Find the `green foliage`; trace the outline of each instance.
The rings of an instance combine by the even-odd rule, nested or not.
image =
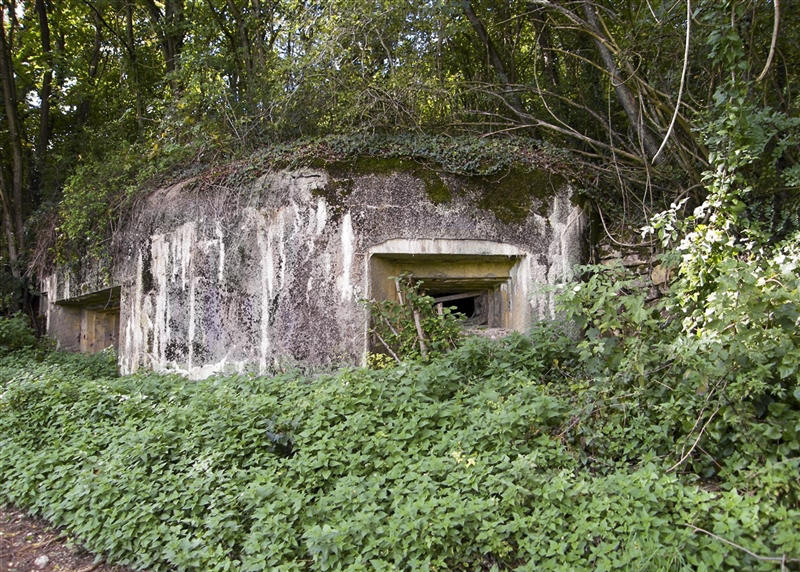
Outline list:
[[[398,363],[392,358],[386,354],[378,353],[369,352],[367,356],[367,368],[378,370],[381,369],[387,369],[395,366]]]
[[[0,315],[7,315],[15,313],[20,309],[27,306],[32,298],[38,295],[38,291],[33,281],[27,276],[18,277],[7,268],[0,267]]]
[[[79,167],[66,183],[64,190],[64,197],[59,206],[59,226],[55,229],[57,233],[55,261],[61,264],[72,261],[86,254],[100,259],[108,252],[101,248],[108,240],[114,219],[119,215],[117,207],[124,202],[129,188],[135,182],[134,175],[139,164],[130,162],[131,156],[124,152],[115,156],[112,162],[90,162]]]
[[[767,67],[764,59],[772,50],[773,2],[696,1],[689,19],[669,1],[651,0],[643,5],[599,0],[564,6],[551,2],[476,0],[465,2],[375,0],[368,11],[355,0],[200,2],[184,8],[183,0],[96,4],[71,0],[60,3],[19,3],[16,10],[6,7],[10,77],[19,115],[22,158],[13,158],[9,120],[0,129],[2,163],[8,180],[24,181],[29,194],[19,201],[5,188],[12,211],[28,218],[42,203],[64,201],[58,251],[61,260],[79,257],[87,249],[98,256],[128,203],[128,191],[155,173],[167,176],[176,164],[215,165],[250,156],[257,148],[328,139],[332,145],[378,155],[404,138],[402,157],[448,172],[486,177],[501,190],[481,203],[505,221],[514,222],[533,204],[514,189],[548,186],[536,169],[560,173],[602,205],[612,233],[640,213],[650,215],[688,189],[696,190],[709,163],[708,126],[716,133],[721,103],[758,110],[742,116],[740,133],[750,133],[749,125],[765,130],[761,158],[752,165],[753,194],[747,210],[784,239],[800,222],[800,206],[781,185],[797,186],[797,136],[781,126],[797,118],[799,20],[797,10],[781,10],[773,57]],[[552,170],[540,164],[514,173],[511,163],[527,165],[531,145],[517,145],[524,138],[536,139],[538,148],[573,149],[571,156],[562,153]],[[654,165],[635,133],[650,133],[656,142],[666,135],[675,106],[679,112],[661,160]],[[421,169],[433,200],[445,202],[449,194],[433,172]],[[640,101],[641,127],[624,107],[626,89],[631,101]],[[687,31],[691,31],[685,78],[681,56]],[[38,247],[47,252],[53,241],[48,229]],[[676,101],[677,86],[686,84],[680,104]],[[30,246],[30,236],[15,239]]]
[[[451,137],[427,134],[354,134],[350,135],[332,135],[302,140],[267,148],[259,152],[268,159],[289,159],[295,162],[316,158],[338,161],[361,157],[406,158],[438,166],[445,172],[467,176],[487,176],[505,173],[514,166],[551,171],[569,171],[574,160],[568,151],[555,148],[536,140],[524,137],[494,138],[483,138],[471,136]]]
[[[373,346],[380,350],[385,350],[398,361],[435,358],[457,347],[462,335],[459,314],[453,312],[452,308],[444,307],[438,312],[433,298],[421,292],[423,281],[414,281],[411,275],[407,273],[395,278],[398,300],[365,301],[371,317],[370,333],[373,338]]]
[[[728,485],[749,488],[748,480],[762,463],[782,463],[800,454],[800,439],[793,428],[799,420],[800,337],[797,327],[800,314],[800,285],[795,270],[799,251],[783,248],[771,267],[764,269],[741,260],[729,259],[701,303],[691,305],[678,285],[668,297],[648,303],[641,278],[620,267],[583,269],[594,272],[586,282],[565,287],[560,297],[568,315],[584,328],[585,337],[575,345],[583,375],[597,385],[584,393],[626,403],[617,413],[611,412],[596,421],[612,432],[632,431],[620,457],[626,459],[644,446],[659,456],[673,456],[676,469],[687,462],[702,479],[723,479]],[[793,503],[800,501],[797,488],[785,491]],[[606,444],[595,435],[593,447]],[[653,412],[658,411],[659,423],[653,426]],[[594,409],[593,397],[587,407]]]
[[[665,249],[660,263],[675,270],[668,294],[651,298],[648,279],[621,267],[588,267],[579,269],[585,280],[561,287],[560,299],[567,316],[582,327],[585,335],[575,346],[578,362],[565,366],[577,391],[574,403],[581,408],[564,437],[589,453],[587,467],[602,474],[616,473],[620,467],[640,464],[642,451],[663,462],[664,475],[681,475],[708,490],[726,491],[727,503],[753,503],[736,518],[711,509],[712,527],[690,520],[685,524],[701,529],[709,541],[725,540],[739,552],[709,554],[706,562],[686,552],[670,553],[671,562],[702,568],[750,569],[754,564],[742,560],[746,542],[734,538],[763,541],[750,527],[754,519],[798,510],[800,493],[796,477],[800,450],[800,359],[800,280],[797,269],[800,258],[800,232],[782,222],[783,232],[776,237],[773,217],[762,215],[767,172],[782,184],[795,185],[793,149],[800,125],[797,120],[754,101],[750,83],[743,77],[745,52],[737,33],[709,37],[714,61],[737,70],[720,86],[706,118],[704,137],[710,151],[711,168],[703,175],[706,194],[701,204],[685,217],[686,200],[653,217],[643,234],[654,235]],[[778,567],[781,557],[762,552],[761,567]],[[655,555],[666,555],[662,546],[650,548]],[[784,525],[773,533],[787,539]],[[774,554],[787,554],[782,546]],[[664,563],[653,568],[670,568]]]
[[[800,310],[798,200],[796,70],[776,59],[762,81],[753,81],[770,47],[771,4],[700,0],[695,8],[687,91],[665,165],[641,170],[639,145],[591,46],[600,28],[581,30],[582,13],[565,6],[540,11],[523,2],[471,2],[490,39],[476,42],[461,3],[381,4],[372,17],[350,0],[318,4],[274,3],[277,30],[266,51],[264,22],[250,10],[238,14],[211,1],[197,8],[178,68],[170,77],[145,75],[158,67],[160,41],[137,42],[139,60],[123,61],[124,46],[105,47],[110,75],[78,78],[76,89],[62,88],[56,108],[94,110],[56,118],[68,125],[53,151],[71,174],[76,142],[95,150],[67,185],[62,232],[75,252],[105,240],[109,222],[145,177],[192,158],[213,164],[264,141],[296,140],[256,151],[240,174],[221,169],[219,177],[255,177],[259,169],[313,162],[356,163],[356,156],[413,160],[428,170],[505,180],[514,163],[536,171],[573,173],[569,156],[528,140],[396,134],[422,125],[484,132],[507,128],[546,129],[555,143],[576,132],[580,156],[599,163],[598,178],[619,180],[623,196],[651,211],[649,196],[673,197],[702,183],[703,192],[654,217],[648,229],[666,249],[661,262],[676,271],[667,296],[650,299],[647,280],[620,267],[582,267],[583,281],[561,287],[562,310],[585,334],[577,341],[548,326],[495,343],[473,338],[445,354],[455,340],[453,314],[438,318],[426,297],[405,283],[407,305],[372,307],[402,357],[420,356],[414,308],[438,358],[392,366],[372,358],[372,370],[348,369],[334,375],[220,378],[197,382],[153,374],[117,378],[112,356],[83,357],[0,352],[0,497],[51,519],[112,560],[152,570],[771,570],[796,568],[800,562],[800,387]],[[675,55],[688,25],[670,3],[652,1],[641,11],[594,1],[604,31],[649,128],[661,135],[674,100],[658,93],[680,81]],[[797,11],[783,9],[777,58],[790,62],[797,49]],[[93,39],[80,3],[60,13],[73,35]],[[141,146],[128,147],[132,134],[107,153],[104,121],[139,134]],[[128,92],[144,96],[137,123],[152,122],[153,130],[135,127]],[[508,204],[498,195],[508,221],[529,206],[524,197]],[[492,43],[511,77],[498,82],[501,67],[484,56]],[[1,323],[13,341],[26,338],[15,318]],[[132,22],[144,37],[148,19],[139,6]],[[91,54],[62,53],[91,71]],[[106,19],[121,26],[122,11]],[[698,24],[708,41],[696,42]],[[136,89],[115,89],[124,80]]]
[[[13,351],[34,346],[37,342],[35,334],[31,326],[29,318],[22,313],[17,313],[10,316],[0,316],[0,351]]]
[[[657,311],[641,311],[637,294],[615,286],[623,271],[613,268],[607,278],[599,277],[567,295],[567,310],[596,334],[577,343],[553,328],[540,327],[529,337],[514,335],[499,342],[475,338],[426,365],[408,363],[382,370],[351,369],[307,379],[290,374],[267,378],[243,376],[189,382],[180,377],[149,374],[116,378],[110,369],[81,368],[82,357],[52,354],[40,362],[0,359],[0,497],[53,520],[113,561],[154,570],[359,570],[363,569],[674,570],[721,569],[775,570],[784,556],[789,567],[800,557],[800,508],[796,478],[799,456],[796,369],[784,399],[727,399],[719,386],[698,387],[699,376],[717,373],[719,357],[706,360],[670,341],[672,333],[656,334]],[[626,350],[600,343],[624,334]],[[746,551],[778,560],[758,560]],[[678,471],[671,468],[689,451]]]
[[[150,150],[140,145],[132,145],[123,141],[107,146],[96,160],[87,161],[78,166],[65,183],[62,200],[59,204],[58,225],[55,229],[55,252],[42,255],[48,259],[54,257],[56,264],[74,263],[87,255],[97,259],[108,258],[111,253],[110,249],[113,232],[119,227],[120,221],[128,220],[132,210],[140,203],[142,186],[146,183],[155,181],[158,175],[164,175],[185,165],[197,150],[193,147],[167,144],[162,147],[156,143]]]

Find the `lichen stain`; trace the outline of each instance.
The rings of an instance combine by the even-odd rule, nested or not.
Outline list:
[[[347,212],[342,220],[341,227],[341,243],[342,273],[337,279],[337,285],[340,292],[340,297],[343,302],[348,302],[352,300],[353,296],[353,286],[351,282],[351,269],[354,252],[355,239],[352,224],[351,214]]]
[[[272,258],[272,248],[269,233],[270,229],[263,216],[259,215],[257,227],[257,243],[261,260],[261,287],[260,292],[261,300],[260,341],[259,368],[262,373],[267,369],[267,357],[270,349],[269,338],[269,318],[270,312],[268,295],[274,280],[274,272]]]
[[[221,286],[224,286],[225,248],[222,229],[221,225],[221,221],[217,220],[216,223],[216,235],[218,243],[219,260],[218,261],[218,281]]]
[[[327,222],[328,212],[326,201],[323,197],[319,197],[318,200],[316,214],[316,229],[315,231],[316,235],[320,235],[324,230]]]
[[[156,285],[154,325],[152,353],[161,361],[165,360],[166,341],[168,341],[167,324],[168,307],[167,284],[168,274],[167,269],[170,262],[170,246],[163,235],[154,235],[151,241],[151,271]]]

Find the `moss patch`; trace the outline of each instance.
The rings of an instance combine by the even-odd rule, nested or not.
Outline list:
[[[557,190],[567,184],[564,177],[545,170],[521,166],[515,166],[502,173],[488,176],[460,176],[461,180],[476,191],[480,197],[476,205],[481,209],[492,211],[500,222],[507,224],[523,222],[534,207],[541,216],[549,216],[550,200]],[[452,201],[452,191],[437,172],[428,166],[409,159],[374,157],[357,157],[351,161],[328,161],[316,158],[309,166],[327,171],[331,177],[325,188],[315,191],[316,195],[324,197],[330,206],[334,217],[339,218],[346,209],[346,199],[352,193],[355,179],[360,176],[375,175],[389,176],[394,173],[406,173],[422,181],[427,195],[435,205]]]
[[[344,200],[352,191],[354,178],[361,176],[374,175],[390,175],[394,173],[406,173],[417,178],[423,182],[426,193],[434,204],[446,203],[452,200],[452,195],[449,188],[436,171],[425,165],[409,159],[362,156],[350,161],[329,161],[318,159],[311,162],[311,167],[327,170],[331,178],[325,189],[316,192],[325,198],[335,210],[343,205]]]
[[[424,182],[426,192],[431,201],[435,204],[449,203],[452,199],[452,195],[450,189],[444,182],[438,174],[433,171],[424,168],[421,172],[414,173]]]
[[[313,190],[313,195],[324,198],[330,211],[332,220],[336,222],[344,215],[348,208],[347,204],[347,198],[352,194],[354,187],[354,183],[353,178],[342,172],[339,168],[324,164],[324,161],[317,161],[323,165],[312,164],[312,167],[327,170],[329,177],[328,182],[324,187]]]
[[[478,202],[478,208],[492,211],[500,221],[507,224],[523,222],[528,216],[534,204],[534,199],[539,199],[538,214],[545,217],[549,215],[549,199],[567,182],[564,178],[546,171],[521,167],[514,167],[504,174],[488,177],[475,177],[472,181],[480,181],[479,190],[481,197]]]

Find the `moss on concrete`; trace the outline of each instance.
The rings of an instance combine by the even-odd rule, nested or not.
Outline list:
[[[534,200],[538,198],[537,214],[545,217],[549,215],[549,199],[567,182],[563,177],[541,170],[536,170],[523,167],[513,167],[504,174],[488,177],[474,177],[473,182],[480,182],[478,189],[480,196],[478,203],[479,208],[492,211],[500,221],[507,224],[522,222],[529,216]]]
[[[457,177],[466,185],[474,189],[480,197],[477,204],[479,208],[493,212],[499,221],[507,224],[522,222],[527,218],[534,206],[540,216],[548,216],[550,198],[567,183],[565,177],[540,169],[534,169],[523,166],[515,166],[504,173],[490,176]],[[366,156],[349,161],[328,161],[321,159],[313,160],[310,166],[328,171],[330,177],[328,186],[315,192],[319,196],[323,196],[331,207],[335,219],[342,215],[346,207],[346,199],[352,192],[355,177],[371,175],[389,175],[400,172],[410,174],[423,182],[427,196],[435,204],[449,203],[452,199],[452,191],[438,173],[428,166],[409,159],[373,157]]]
[[[424,182],[427,195],[434,204],[449,203],[452,199],[452,195],[449,187],[444,182],[438,174],[428,169],[424,169],[420,172],[414,173]]]
[[[353,178],[346,178],[336,177],[328,168],[329,176],[328,183],[322,188],[315,189],[312,195],[323,197],[328,206],[333,222],[337,221],[348,211],[347,198],[353,193],[354,183]]]
[[[451,201],[452,195],[449,188],[436,171],[427,166],[409,159],[362,156],[350,161],[328,161],[320,159],[312,161],[310,166],[326,170],[330,176],[330,181],[327,187],[319,192],[332,205],[340,204],[352,190],[352,180],[357,177],[371,175],[390,175],[398,172],[407,173],[421,180],[424,184],[427,195],[433,203],[439,204]],[[342,189],[346,194],[342,195]]]

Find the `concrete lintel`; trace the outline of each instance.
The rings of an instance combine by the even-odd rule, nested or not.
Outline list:
[[[56,304],[62,306],[74,306],[86,308],[94,311],[111,310],[118,310],[120,306],[121,288],[120,286],[113,287],[93,292],[82,295],[56,301]]]
[[[510,244],[484,240],[444,239],[391,239],[372,247],[368,251],[370,256],[376,255],[385,258],[398,258],[433,256],[447,255],[451,256],[476,257],[492,257],[505,258],[526,256],[526,252]]]

